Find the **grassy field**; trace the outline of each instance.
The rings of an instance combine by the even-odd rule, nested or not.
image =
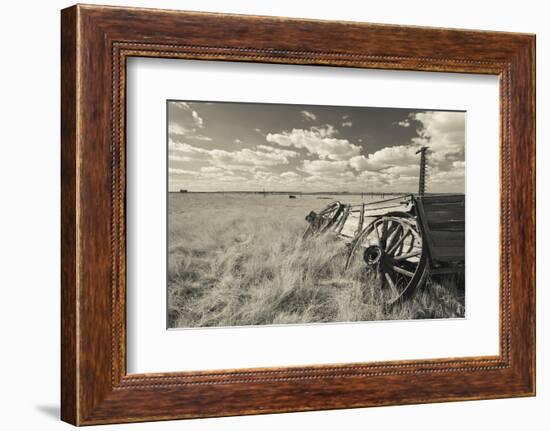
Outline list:
[[[384,308],[378,281],[366,272],[359,263],[347,271],[343,271],[346,246],[328,235],[303,242],[301,238],[307,224],[303,217],[311,210],[319,210],[331,202],[314,196],[299,196],[296,200],[283,195],[217,194],[169,193],[168,269],[168,305],[169,327],[195,327],[282,324],[464,317],[464,291],[452,278],[429,280],[424,288],[402,306],[387,312]],[[361,197],[345,196],[341,200],[361,202]]]

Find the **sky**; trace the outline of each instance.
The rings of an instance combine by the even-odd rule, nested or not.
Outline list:
[[[168,117],[168,191],[186,190],[207,192],[224,191],[367,192],[416,192],[418,188],[419,156],[416,152],[421,146],[429,146],[428,161],[427,192],[464,192],[465,158],[465,112],[391,108],[189,101],[167,101]]]

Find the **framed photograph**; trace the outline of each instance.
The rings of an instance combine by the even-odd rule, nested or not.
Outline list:
[[[61,419],[76,425],[83,425],[529,396],[535,395],[535,39],[534,35],[157,10],[81,5],[62,10],[61,44],[62,52],[62,346]]]

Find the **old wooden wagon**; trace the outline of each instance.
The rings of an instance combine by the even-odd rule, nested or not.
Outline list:
[[[461,273],[464,269],[465,243],[465,194],[436,194],[422,195],[408,194],[389,199],[356,205],[346,204],[336,201],[331,203],[318,214],[312,211],[306,218],[309,224],[305,237],[329,231],[348,244],[346,270],[360,258],[367,269],[373,270],[382,282],[382,286],[388,288],[387,303],[393,304],[409,296],[413,291],[424,283],[428,274]]]

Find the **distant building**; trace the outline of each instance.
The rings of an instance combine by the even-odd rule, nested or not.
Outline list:
[[[179,192],[182,193],[186,193],[189,191],[186,189],[180,189]]]

